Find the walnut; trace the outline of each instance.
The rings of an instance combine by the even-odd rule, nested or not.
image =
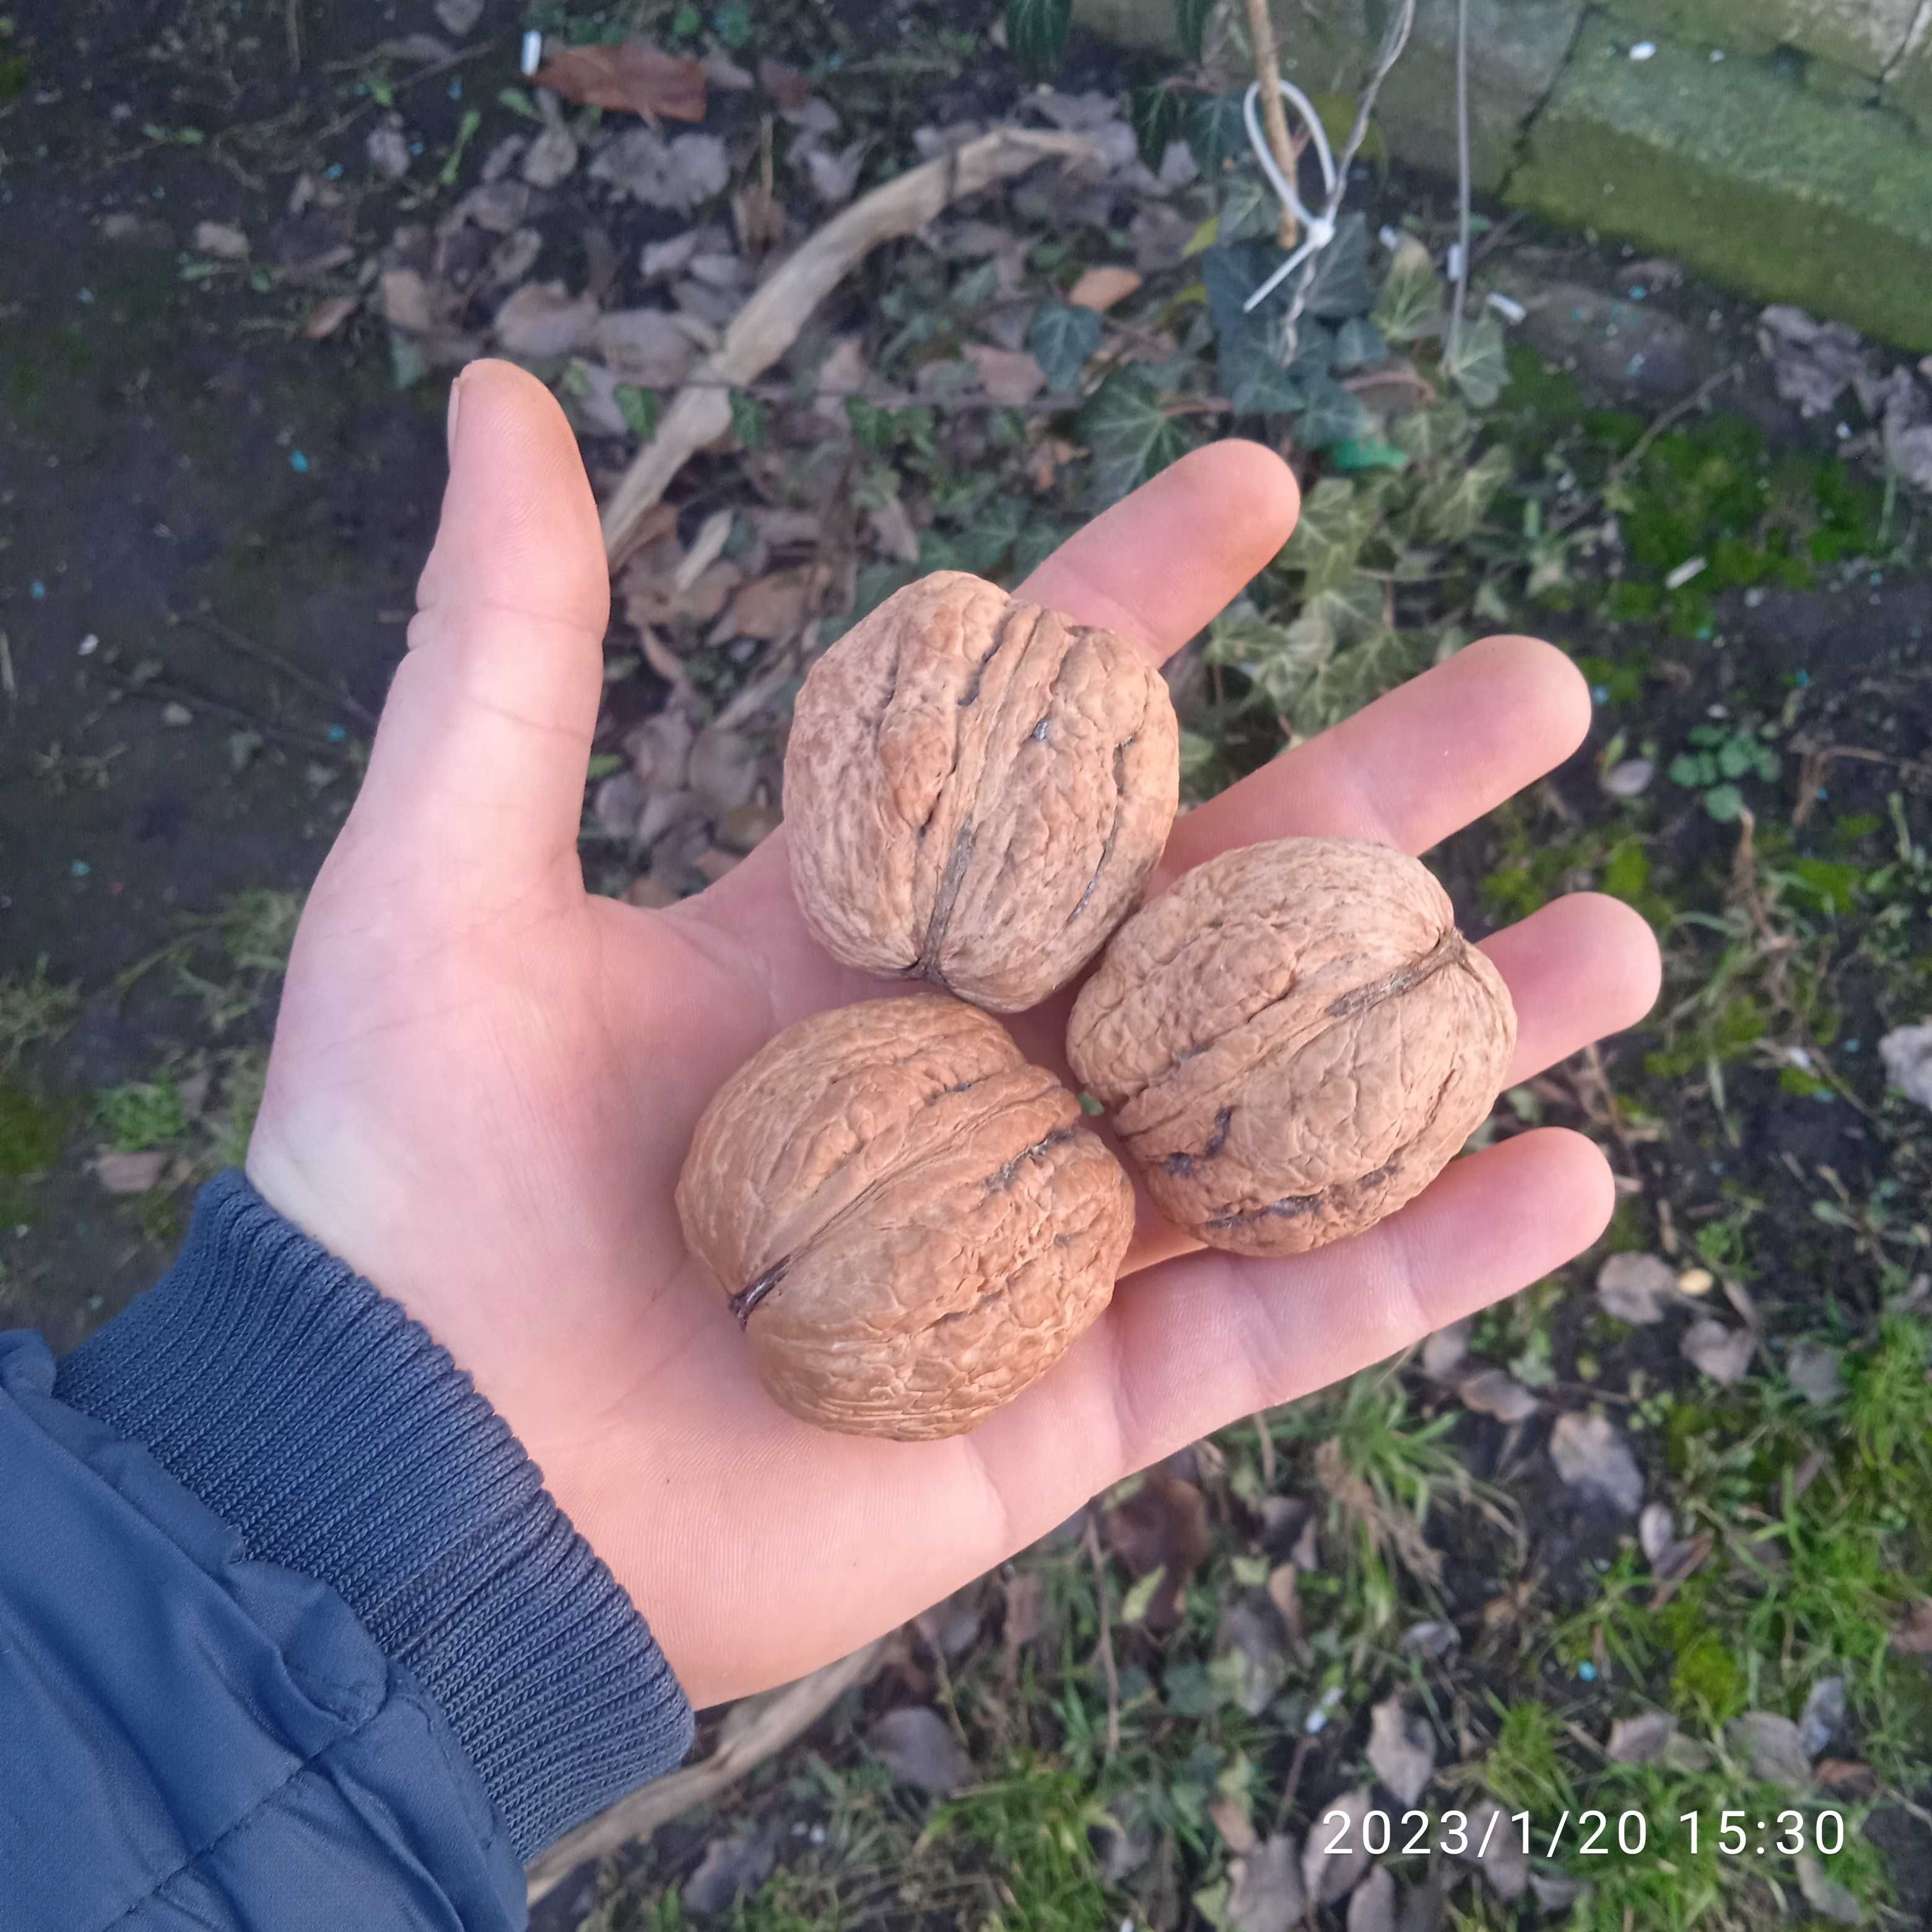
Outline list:
[[[1436,1175],[1489,1112],[1515,1045],[1515,1015],[1500,975],[1457,930],[1448,897],[1425,867],[1392,849],[1364,841],[1286,839],[1227,853],[1190,872],[1123,926],[1073,1006],[1067,1048],[1076,1076],[1112,1111],[1112,1123],[1162,1214],[1211,1246],[1251,1254],[1295,1254],[1359,1232],[1409,1201]]]
[[[926,992],[827,1011],[784,1030],[717,1093],[697,1128],[676,1193],[686,1239],[725,1291],[767,1390],[790,1412],[828,1430],[909,1440],[950,1436],[970,1428],[1042,1375],[1106,1306],[1135,1220],[1132,1184],[1104,1142],[1084,1124],[1080,1102],[1049,1072],[1028,1064],[999,1023],[949,996]]]
[[[1178,802],[1178,727],[1165,683],[1147,654],[1108,630],[1078,626],[964,573],[940,572],[901,590],[832,646],[812,668],[798,697],[785,767],[784,800],[796,896],[812,931],[839,960],[880,975],[920,976],[992,1010],[1015,1011],[1034,1005],[1074,976],[1136,902],[1164,845]]]

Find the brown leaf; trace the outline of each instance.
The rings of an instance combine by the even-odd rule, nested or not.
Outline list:
[[[1862,1911],[1856,1898],[1848,1888],[1830,1876],[1820,1858],[1808,1851],[1798,1853],[1795,1863],[1799,1889],[1808,1904],[1822,1917],[1836,1924],[1856,1926],[1862,1922]]]
[[[1892,1648],[1904,1654],[1932,1655],[1932,1598],[1920,1599],[1893,1629],[1891,1638]]]
[[[338,332],[354,314],[360,305],[361,297],[354,294],[330,297],[316,304],[304,326],[305,339],[314,341],[324,340]]]
[[[718,842],[730,850],[746,856],[774,830],[780,821],[780,814],[776,806],[753,802],[734,808],[722,820],[718,826]]]
[[[1226,1920],[1229,1932],[1290,1932],[1304,1920],[1307,1904],[1295,1838],[1291,1835],[1272,1835],[1254,1852],[1233,1861]]]
[[[1637,1514],[1642,1502],[1644,1478],[1624,1436],[1604,1418],[1572,1412],[1559,1418],[1552,1432],[1549,1450],[1560,1476],[1566,1484],[1603,1497],[1628,1514]]]
[[[1256,1598],[1243,1598],[1228,1606],[1222,1618],[1216,1639],[1216,1656],[1228,1660],[1233,1666],[1237,1702],[1250,1717],[1258,1717],[1268,1708],[1285,1682],[1287,1673],[1282,1624],[1272,1608]]]
[[[758,782],[759,746],[742,734],[714,724],[704,728],[692,745],[688,768],[689,783],[706,812],[714,819],[722,818],[749,801]]]
[[[1725,1740],[1731,1750],[1744,1758],[1753,1775],[1792,1791],[1803,1791],[1811,1780],[1810,1762],[1797,1725],[1779,1714],[1756,1710],[1730,1721],[1725,1727]]]
[[[1046,374],[1030,352],[1009,351],[982,344],[968,344],[964,352],[976,370],[980,386],[991,400],[1004,406],[1022,406],[1032,400],[1046,386]]]
[[[703,62],[666,53],[648,41],[636,38],[616,45],[588,45],[566,49],[551,58],[533,77],[535,85],[549,87],[568,101],[609,110],[691,122],[703,121],[706,110],[706,74]]]
[[[383,271],[378,286],[385,318],[392,326],[410,333],[427,333],[436,325],[436,304],[427,280],[419,272],[404,267]]]
[[[1634,1252],[1612,1255],[1603,1264],[1596,1283],[1597,1298],[1604,1310],[1615,1318],[1635,1325],[1648,1325],[1660,1319],[1677,1287],[1675,1270],[1660,1256]]]
[[[113,1150],[101,1152],[91,1164],[100,1184],[106,1192],[117,1196],[147,1192],[158,1184],[169,1157],[164,1150],[128,1151]]]
[[[1366,1874],[1370,1857],[1363,1842],[1363,1821],[1372,1805],[1372,1794],[1366,1788],[1348,1792],[1328,1804],[1315,1819],[1303,1849],[1300,1874],[1310,1902],[1318,1906],[1332,1903],[1344,1896]]]
[[[1436,1749],[1434,1736],[1426,1720],[1407,1712],[1400,1696],[1393,1696],[1372,1708],[1371,1732],[1366,1754],[1370,1765],[1388,1790],[1405,1806],[1414,1806],[1435,1772]]]
[[[1045,1626],[1046,1604],[1045,1579],[1040,1573],[1024,1570],[1005,1580],[1004,1588],[1006,1604],[1004,1640],[1010,1657],[1040,1635]]]
[[[1393,1874],[1384,1866],[1372,1869],[1350,1898],[1346,1918],[1346,1932],[1396,1932],[1396,1888]]]
[[[758,83],[781,109],[801,109],[812,94],[812,83],[805,74],[795,68],[768,58],[760,60],[758,70]]]
[[[718,626],[732,638],[749,638],[772,642],[792,634],[803,622],[818,573],[814,565],[802,565],[774,573],[743,585],[734,598],[729,613]]]
[[[1870,1766],[1859,1761],[1828,1758],[1821,1760],[1815,1768],[1816,1780],[1821,1787],[1834,1796],[1853,1802],[1862,1802],[1876,1795],[1879,1780]]]
[[[1208,1816],[1232,1852],[1238,1855],[1250,1852],[1258,1841],[1246,1804],[1231,1795],[1223,1795],[1208,1806]]]
[[[1299,1600],[1298,1571],[1293,1563],[1280,1564],[1270,1570],[1267,1582],[1267,1592],[1281,1618],[1292,1646],[1298,1649],[1305,1641],[1305,1622]]]
[[[1756,1347],[1756,1338],[1748,1328],[1733,1328],[1716,1318],[1706,1317],[1692,1324],[1682,1338],[1679,1347],[1683,1355],[1703,1373],[1720,1384],[1728,1384],[1739,1380],[1749,1370]]]
[[[1173,1629],[1179,1623],[1181,1598],[1194,1573],[1207,1555],[1210,1544],[1204,1498],[1194,1486],[1156,1471],[1149,1472],[1127,1501],[1104,1512],[1101,1522],[1106,1544],[1137,1579],[1160,1570],[1165,1573],[1144,1617],[1144,1628],[1156,1633]]]
[[[588,294],[570,297],[560,281],[526,284],[513,292],[498,309],[493,326],[497,344],[508,353],[542,358],[567,356],[586,346],[596,328],[599,318],[598,305]]]
[[[664,909],[678,903],[682,896],[673,886],[654,874],[646,874],[633,880],[623,893],[625,902],[632,906],[648,910]]]
[[[740,1898],[758,1889],[770,1874],[775,1861],[776,1846],[771,1837],[762,1833],[728,1835],[712,1840],[698,1868],[682,1884],[680,1901],[687,1912],[700,1918],[712,1918],[725,1912]]]
[[[1677,1732],[1676,1719],[1666,1712],[1649,1712],[1613,1722],[1605,1748],[1606,1755],[1612,1762],[1640,1765],[1660,1757]]]
[[[1142,284],[1142,274],[1122,266],[1101,265],[1085,270],[1068,292],[1065,300],[1070,304],[1103,312],[1134,292]]]
[[[1460,1383],[1457,1391],[1463,1403],[1469,1408],[1512,1425],[1537,1414],[1541,1405],[1533,1394],[1502,1369],[1489,1366],[1466,1377]]]
[[[891,1768],[898,1780],[935,1796],[946,1796],[971,1780],[974,1769],[970,1757],[938,1712],[927,1706],[904,1706],[887,1713],[873,1726],[867,1740],[869,1748]]]
[[[1516,1829],[1493,1799],[1486,1799],[1470,1810],[1467,1831],[1471,1849],[1467,1862],[1474,1865],[1501,1899],[1510,1902],[1519,1898],[1528,1887],[1529,1864]]]

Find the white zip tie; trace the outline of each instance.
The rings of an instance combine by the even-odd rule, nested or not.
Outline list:
[[[1244,313],[1252,312],[1297,268],[1331,243],[1338,230],[1331,214],[1318,214],[1307,209],[1300,200],[1296,185],[1284,173],[1266,137],[1257,112],[1261,85],[1258,81],[1248,87],[1244,104],[1244,124],[1258,163],[1278,199],[1294,215],[1305,232],[1305,240],[1244,303]],[[1332,205],[1337,184],[1337,170],[1331,146],[1318,112],[1305,94],[1283,78],[1276,81],[1282,98],[1298,112],[1307,128],[1324,176],[1326,191]]]

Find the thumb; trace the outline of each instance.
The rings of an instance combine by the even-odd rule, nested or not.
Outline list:
[[[384,849],[388,860],[467,905],[518,896],[564,874],[578,884],[575,855],[590,748],[600,704],[609,584],[597,512],[572,432],[554,400],[536,379],[509,363],[481,360],[465,368],[451,388],[448,432],[450,470],[436,543],[420,579],[407,653],[392,682],[356,812],[357,839]]]

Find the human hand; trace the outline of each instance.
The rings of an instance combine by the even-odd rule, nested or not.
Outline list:
[[[764,1394],[723,1297],[682,1245],[672,1196],[689,1134],[711,1094],[776,1030],[805,1014],[885,990],[830,960],[806,934],[790,898],[782,831],[703,896],[661,913],[586,895],[576,850],[588,754],[598,709],[608,585],[595,509],[571,430],[542,387],[507,364],[469,368],[452,395],[452,472],[440,529],[361,794],[310,897],[292,958],[248,1174],[267,1201],[410,1309],[469,1371],[544,1471],[549,1490],[643,1610],[694,1705],[702,1706],[793,1678],[884,1631],[1036,1538],[1113,1480],[1237,1418],[1319,1389],[1544,1275],[1597,1238],[1614,1198],[1604,1157],[1579,1135],[1538,1130],[1456,1162],[1414,1204],[1357,1240],[1288,1262],[1186,1251],[1172,1230],[1144,1223],[1109,1312],[1045,1379],[968,1437],[910,1444],[825,1434],[789,1416]],[[1581,676],[1548,646],[1505,638],[1472,647],[1178,822],[1163,863],[1166,879],[1229,846],[1293,832],[1367,836],[1420,852],[1543,775],[1582,740],[1591,706]],[[1292,528],[1298,498],[1286,466],[1257,446],[1228,442],[1192,454],[1085,530],[1034,574],[1025,594],[1170,655],[1272,558]],[[1582,894],[1558,902],[1487,943],[1520,1015],[1514,1083],[1640,1016],[1655,996],[1659,964],[1648,927],[1618,902]],[[1015,1027],[1032,1058],[1060,1066],[1064,1000]]]

